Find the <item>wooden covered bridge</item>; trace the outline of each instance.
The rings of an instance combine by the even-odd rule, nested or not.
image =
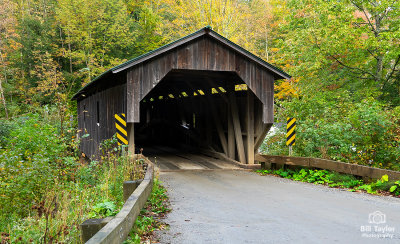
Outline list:
[[[125,113],[128,127],[129,150],[133,151],[137,148],[147,148],[156,145],[166,145],[170,147],[184,146],[223,153],[226,157],[248,164],[254,163],[254,155],[274,122],[274,81],[280,79],[290,79],[289,75],[240,47],[209,28],[207,27],[167,45],[128,61],[105,72],[83,88],[73,97],[78,102],[78,124],[81,135],[86,134],[90,135],[81,139],[81,151],[90,157],[99,156],[99,145],[102,140],[111,138],[116,132],[114,114]]]

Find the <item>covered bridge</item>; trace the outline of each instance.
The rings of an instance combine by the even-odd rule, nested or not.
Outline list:
[[[272,125],[274,118],[274,81],[280,79],[290,79],[289,75],[218,34],[208,26],[196,32],[174,42],[126,62],[107,71],[82,88],[73,98],[77,100],[79,135],[89,134],[81,140],[80,150],[91,158],[99,156],[99,145],[102,140],[111,138],[116,132],[114,114],[125,113],[128,127],[129,151],[135,148],[145,148],[157,144],[176,147],[182,145],[223,153],[226,157],[248,164],[254,163],[254,155]]]

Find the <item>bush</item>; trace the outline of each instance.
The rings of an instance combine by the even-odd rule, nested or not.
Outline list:
[[[14,128],[14,124],[6,120],[0,120],[0,148],[5,148],[7,145],[7,138],[9,137],[10,133]]]
[[[279,103],[277,117],[278,121],[285,122],[287,117],[295,117],[297,121],[296,144],[293,148],[294,155],[299,156],[323,158],[396,170],[400,170],[400,135],[399,124],[400,108],[394,108],[386,107],[380,102],[371,98],[365,99],[358,102],[354,101],[354,95],[346,91],[336,90],[332,92],[327,91],[315,93],[306,97],[295,98],[291,101],[284,101]],[[285,144],[285,125],[276,134],[268,137],[262,148],[262,153],[288,155],[288,148]]]
[[[65,153],[68,146],[59,136],[59,133],[55,126],[41,120],[38,116],[30,115],[29,117],[15,121],[13,126],[14,130],[10,131],[8,136],[5,140],[6,144],[5,148],[0,152],[0,180],[1,184],[0,191],[0,212],[2,216],[10,212],[17,214],[22,217],[26,216],[32,206],[41,202],[43,196],[58,180],[71,174],[74,166],[67,163],[72,160],[65,158],[69,155]]]
[[[58,128],[47,121],[43,121],[34,115],[20,124],[20,129],[11,132],[8,141],[9,147],[1,151],[0,174],[2,187],[0,189],[1,198],[0,205],[0,232],[7,236],[7,242],[16,242],[27,243],[31,240],[42,243],[80,243],[80,232],[79,225],[85,220],[92,217],[100,218],[115,215],[123,204],[123,181],[143,178],[143,163],[139,160],[131,160],[126,157],[120,157],[118,149],[104,158],[99,162],[93,161],[89,164],[79,164],[70,148],[77,148],[59,137]],[[1,236],[0,242],[4,241]]]

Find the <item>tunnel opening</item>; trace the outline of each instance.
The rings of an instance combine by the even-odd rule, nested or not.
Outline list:
[[[140,122],[135,124],[135,144],[137,148],[143,149],[144,153],[151,153],[166,148],[178,150],[195,151],[210,150],[222,153],[233,159],[241,160],[241,149],[237,147],[238,140],[242,139],[240,147],[245,147],[248,140],[255,142],[255,133],[246,133],[246,128],[257,128],[262,126],[262,111],[263,105],[240,77],[235,72],[217,71],[183,70],[171,70],[140,102]],[[252,112],[250,120],[246,117]],[[252,111],[248,111],[250,102]],[[237,138],[239,132],[241,138]],[[252,123],[251,127],[247,123]]]

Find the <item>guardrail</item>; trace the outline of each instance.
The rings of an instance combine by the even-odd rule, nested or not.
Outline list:
[[[269,167],[272,165],[265,165],[266,164],[287,165],[291,165],[309,167],[314,168],[325,169],[335,171],[341,173],[349,174],[359,176],[366,178],[379,179],[384,175],[388,175],[390,180],[400,180],[400,171],[395,171],[382,169],[360,165],[346,163],[330,160],[316,158],[302,157],[275,156],[257,154],[255,157],[255,160],[261,162],[264,166],[261,167]]]
[[[121,243],[126,240],[141,210],[144,206],[151,193],[153,185],[154,167],[152,163],[147,159],[145,159],[148,165],[146,173],[144,178],[134,191],[129,197],[126,201],[122,208],[117,215],[102,228],[91,238],[85,244],[108,244]]]

